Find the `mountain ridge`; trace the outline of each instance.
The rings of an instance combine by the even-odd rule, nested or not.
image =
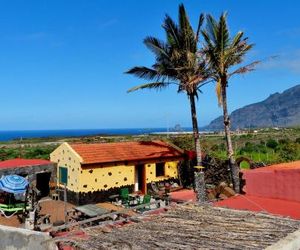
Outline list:
[[[299,84],[286,90],[281,93],[276,92],[264,100],[259,102],[247,105],[241,108],[235,110],[230,114],[231,124],[231,128],[234,130],[240,128],[252,128],[275,127],[289,127],[296,126],[300,125],[300,84]],[[223,129],[223,116],[219,116],[219,117],[210,122],[207,126],[203,127],[202,126],[202,130],[215,130],[215,131]]]

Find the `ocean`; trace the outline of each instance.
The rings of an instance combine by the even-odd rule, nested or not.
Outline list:
[[[175,131],[165,128],[121,128],[119,129],[76,129],[54,130],[27,130],[21,131],[23,130],[9,131],[0,131],[0,141],[4,141],[17,140],[28,138],[38,138],[61,137],[76,137],[80,136],[101,135],[140,135],[156,133],[166,133],[170,131]],[[182,128],[183,132],[187,132],[191,131],[191,128]]]

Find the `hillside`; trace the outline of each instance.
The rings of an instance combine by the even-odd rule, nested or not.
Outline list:
[[[273,127],[287,127],[296,126],[300,125],[300,84],[286,90],[282,93],[276,93],[271,95],[266,99],[264,101],[248,105],[242,108],[236,110],[231,113],[231,123],[232,129],[243,128],[250,128]],[[220,116],[202,129],[207,130],[219,130],[223,129],[223,118],[224,117]]]

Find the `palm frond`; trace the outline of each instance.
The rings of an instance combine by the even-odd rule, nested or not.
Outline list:
[[[199,37],[202,25],[203,25],[204,19],[204,15],[205,14],[201,13],[199,18],[198,25],[196,33],[196,42],[200,41],[199,40]]]
[[[168,82],[155,82],[151,83],[148,83],[139,85],[129,89],[127,92],[128,93],[143,89],[153,89],[160,90],[167,87],[170,83]]]
[[[164,28],[167,38],[167,42],[170,46],[174,46],[178,47],[180,44],[180,37],[178,25],[174,22],[170,16],[166,15],[164,22],[162,26]]]
[[[132,68],[126,72],[124,73],[131,74],[132,74],[141,78],[143,78],[149,80],[157,79],[161,78],[161,74],[155,70],[147,67],[141,66],[137,66]]]
[[[217,80],[216,87],[216,93],[218,101],[218,106],[221,107],[222,105],[222,90],[221,81],[220,78],[218,82]]]
[[[209,15],[207,15],[207,26],[206,31],[210,41],[211,41],[212,44],[216,44],[217,43],[218,29],[218,24],[216,20],[215,20],[213,16]]]
[[[201,31],[201,33],[203,37],[206,44],[206,47],[213,47],[213,44],[210,38],[210,36],[206,30],[202,30],[204,31]],[[205,51],[205,48],[204,49]]]
[[[243,38],[244,33],[245,32],[239,31],[234,37],[231,44],[231,47],[235,47],[240,43],[242,36]]]
[[[179,15],[178,13],[179,27],[181,32],[186,32],[191,28],[190,25],[188,17],[183,4],[180,4],[179,7]]]
[[[167,44],[166,44],[161,40],[154,37],[149,36],[144,39],[144,43],[148,49],[149,49],[158,57],[163,56],[168,57],[168,48]]]
[[[226,49],[229,45],[229,31],[227,25],[226,18],[227,14],[226,12],[222,14],[219,21],[218,28],[217,39],[218,43],[218,50],[223,54]]]
[[[229,74],[229,78],[230,77],[236,74],[244,74],[252,71],[256,69],[255,68],[259,63],[260,65],[261,61],[255,61],[249,64],[239,68],[235,70],[231,73]]]
[[[200,84],[208,78],[207,70],[208,66],[203,53],[198,53],[199,49],[197,48],[199,36],[201,33],[201,27],[204,21],[204,15],[200,15],[196,34],[192,27],[187,14],[183,5],[179,5],[178,22],[175,22],[170,16],[166,15],[162,26],[165,32],[166,40],[164,41],[154,37],[149,36],[144,39],[144,43],[155,55],[155,62],[150,68],[146,67],[135,67],[126,72],[154,83],[137,86],[128,91],[131,92],[140,89],[148,88],[161,89],[170,84],[175,82],[179,84],[178,92],[184,91],[188,94],[195,95],[199,89]]]
[[[239,64],[243,61],[246,54],[254,45],[248,43],[248,38],[243,38],[244,34],[241,30],[231,39],[227,22],[227,14],[223,13],[219,18],[218,22],[210,15],[207,16],[207,27],[202,33],[205,43],[203,51],[209,63],[209,67],[213,78],[218,82],[221,77],[227,76],[229,77],[234,74],[240,74],[248,72],[254,69],[258,62],[253,62],[253,63],[243,67],[241,67],[229,74],[228,75],[228,71],[231,67]]]
[[[182,3],[179,7],[179,15],[178,20],[179,18],[179,24],[181,39],[181,48],[187,50],[185,51],[190,51],[195,53],[197,49],[197,43],[195,38],[195,34],[191,25],[183,4]]]

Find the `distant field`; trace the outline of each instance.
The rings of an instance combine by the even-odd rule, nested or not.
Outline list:
[[[240,134],[234,134],[232,137],[234,151],[236,158],[243,156],[248,158],[255,162],[261,162],[268,164],[291,161],[296,160],[300,160],[300,128],[290,128],[288,129],[267,129]],[[202,137],[202,147],[205,152],[217,158],[224,159],[224,161],[227,157],[225,141],[225,137],[222,135],[207,135]],[[179,146],[186,149],[193,149],[192,138],[172,138],[173,142]],[[244,162],[242,167],[246,167]]]
[[[290,128],[288,129],[266,129],[255,131],[244,132],[240,134],[233,134],[232,138],[235,155],[237,157],[243,156],[248,158],[255,162],[261,162],[269,164],[296,160],[300,160],[300,128]],[[171,142],[183,149],[189,150],[193,150],[193,139],[191,134],[154,134],[156,135],[122,136],[99,136],[69,137],[65,138],[61,137],[24,139],[20,141],[1,142],[0,147],[0,160],[10,159],[19,157],[26,158],[34,158],[49,159],[49,154],[61,143],[65,141],[70,142],[74,142],[93,143],[122,141],[133,140],[144,140],[163,139]],[[222,159],[226,159],[226,153],[225,138],[223,134],[207,134],[201,136],[202,150],[214,157]],[[243,162],[241,167],[247,168],[247,164]]]

